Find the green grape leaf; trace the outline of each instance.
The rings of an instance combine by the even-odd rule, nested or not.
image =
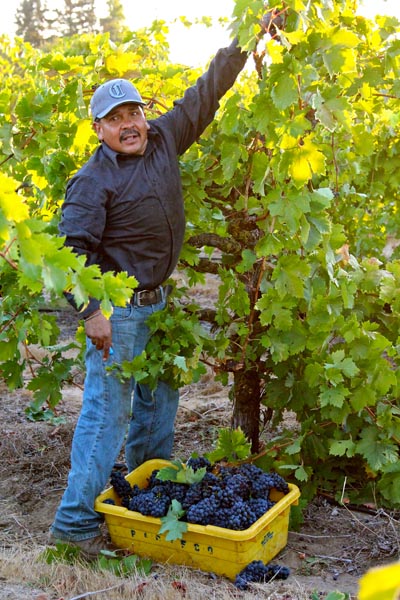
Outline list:
[[[185,513],[180,503],[174,498],[171,503],[170,507],[166,516],[161,518],[161,525],[159,531],[160,534],[166,533],[165,538],[168,541],[173,541],[177,539],[182,539],[183,535],[188,529],[188,524],[179,520]]]
[[[206,457],[212,462],[216,462],[224,459],[230,462],[235,462],[239,459],[247,458],[250,454],[251,445],[240,427],[233,430],[228,428],[220,429],[219,432],[216,447],[212,452],[206,454]]]
[[[195,471],[189,466],[188,467],[178,460],[175,460],[170,462],[172,466],[164,467],[160,469],[157,475],[157,478],[163,481],[173,481],[179,483],[192,484],[200,482],[203,479],[206,472],[206,468],[202,468]]]

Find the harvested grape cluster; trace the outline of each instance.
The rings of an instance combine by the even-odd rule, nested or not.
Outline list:
[[[241,590],[246,590],[249,583],[264,583],[272,580],[273,579],[279,579],[284,580],[289,577],[290,571],[287,567],[283,566],[266,564],[259,560],[250,563],[235,577],[235,586]]]
[[[157,479],[158,470],[154,470],[149,478],[147,487],[139,488],[136,484],[132,487],[120,472],[114,472],[111,477],[111,483],[123,506],[144,515],[161,518],[166,515],[173,499],[181,504],[184,514],[181,520],[196,524],[217,526],[233,530],[246,530],[274,505],[269,493],[274,489],[285,494],[290,490],[286,482],[278,473],[267,473],[253,464],[245,463],[238,466],[220,466],[214,469],[206,457],[190,458],[185,465],[196,471],[202,468],[207,470],[200,482],[189,484]]]

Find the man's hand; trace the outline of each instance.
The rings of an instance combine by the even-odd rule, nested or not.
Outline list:
[[[85,332],[88,338],[90,338],[92,342],[96,347],[97,350],[103,350],[103,359],[107,360],[109,356],[112,343],[112,329],[110,321],[106,318],[100,310],[99,310],[89,316],[85,322]]]

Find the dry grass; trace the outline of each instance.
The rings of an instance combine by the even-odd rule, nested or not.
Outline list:
[[[0,599],[14,600],[75,600],[87,598],[94,600],[131,600],[135,598],[142,600],[176,600],[180,598],[187,600],[229,600],[262,598],[266,600],[306,600],[310,598],[309,593],[295,582],[289,586],[285,583],[279,581],[261,585],[254,584],[249,591],[239,592],[230,581],[218,579],[212,580],[206,574],[181,567],[164,565],[154,565],[151,575],[145,577],[135,574],[122,579],[106,571],[100,571],[78,562],[73,565],[58,563],[49,565],[42,559],[43,547],[37,546],[25,549],[17,548],[0,548],[0,579],[7,582],[11,587],[0,592]]]

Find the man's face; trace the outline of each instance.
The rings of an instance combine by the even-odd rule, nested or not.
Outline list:
[[[100,141],[104,141],[110,148],[117,152],[133,155],[143,155],[147,145],[147,134],[149,127],[141,106],[133,103],[127,103],[119,106],[110,111],[106,116],[93,123],[93,127],[97,134]]]

